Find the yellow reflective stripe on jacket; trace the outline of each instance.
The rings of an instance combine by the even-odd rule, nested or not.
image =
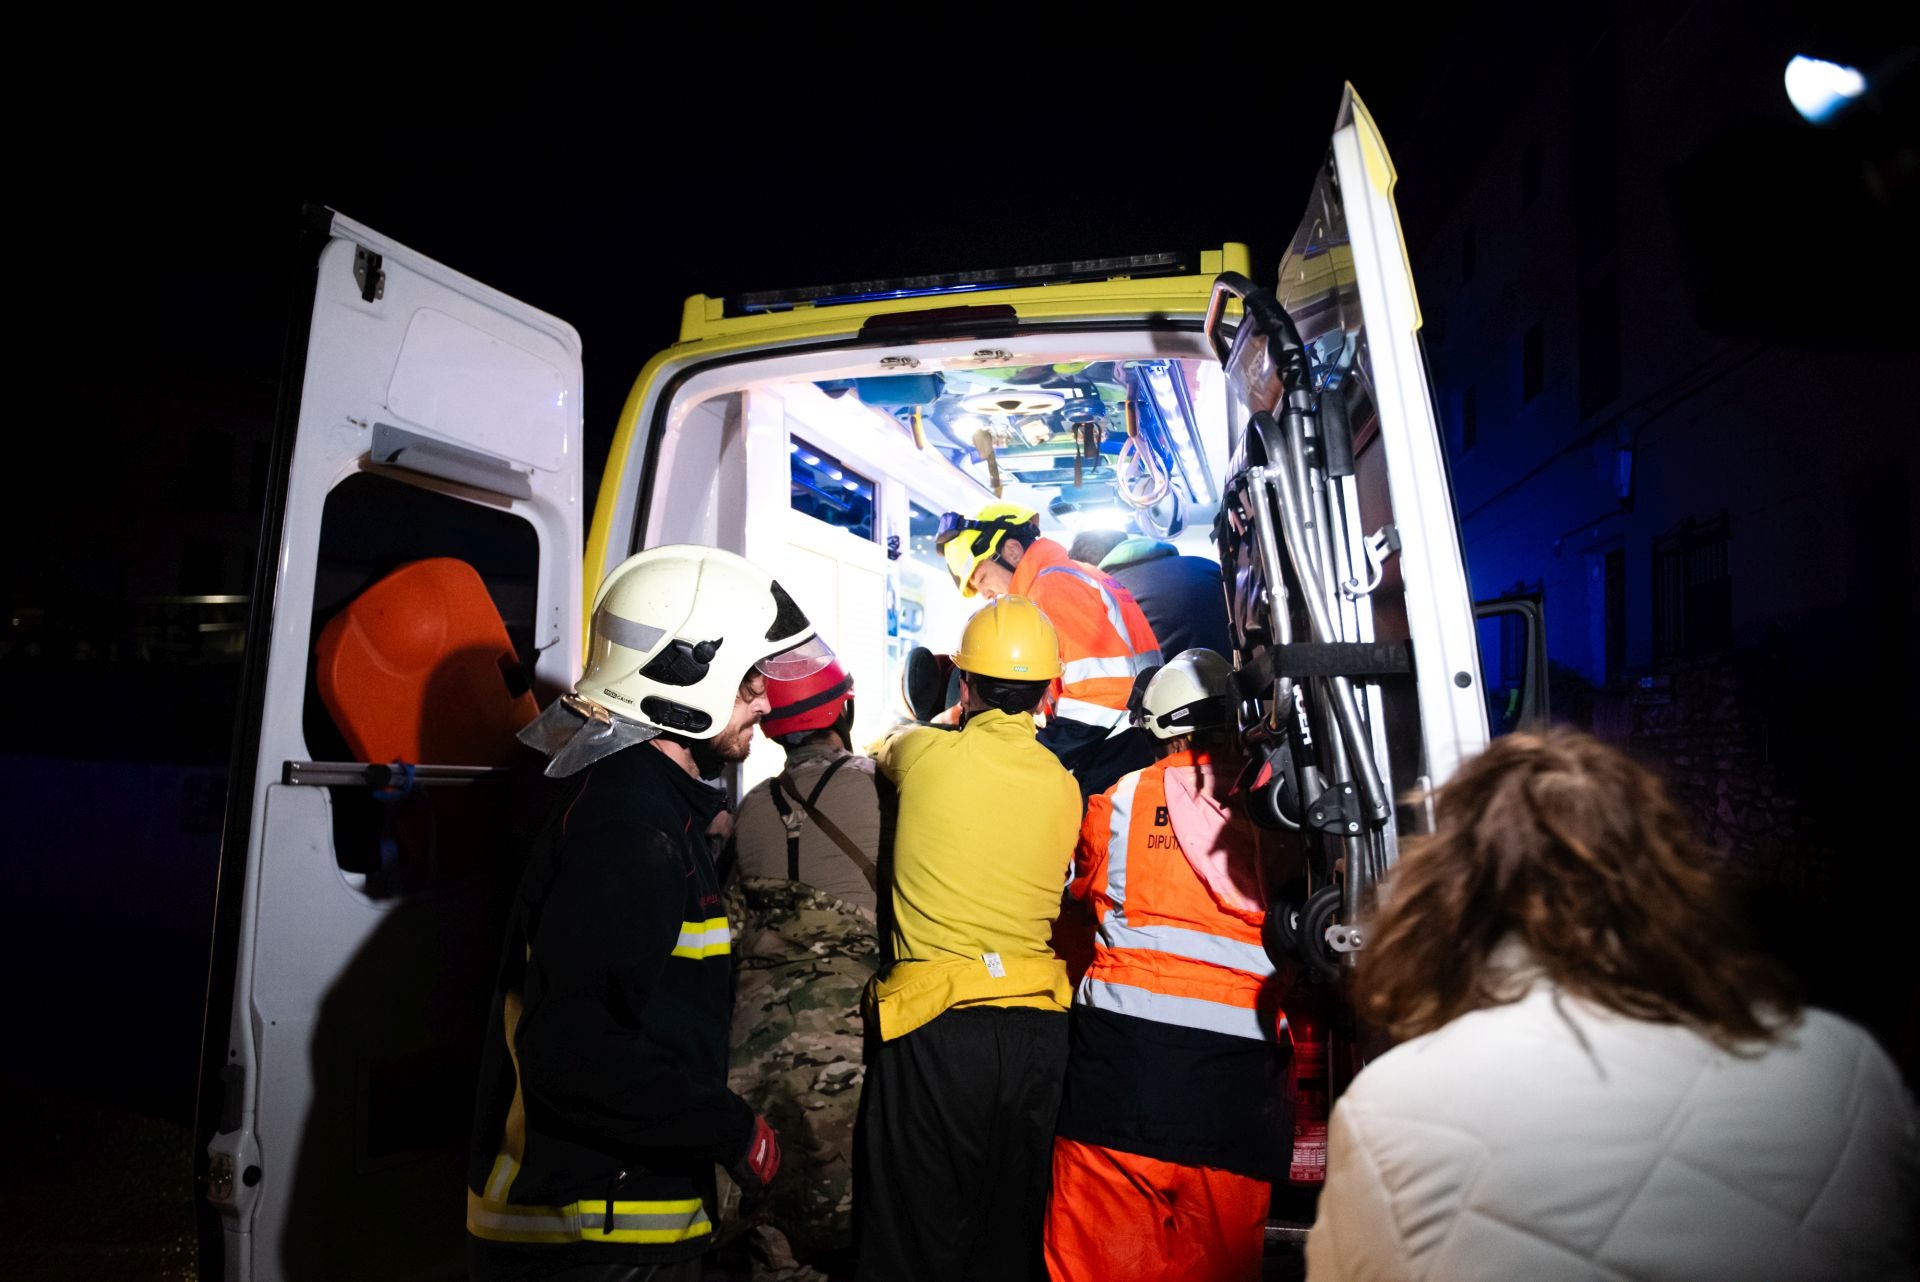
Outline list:
[[[712,1234],[712,1223],[698,1198],[651,1201],[616,1200],[611,1203],[612,1223],[607,1220],[608,1203],[601,1200],[578,1201],[561,1207],[520,1205],[483,1197],[468,1191],[467,1230],[477,1237],[499,1242],[557,1244],[599,1242],[624,1244],[680,1242]]]
[[[730,954],[730,930],[727,917],[721,916],[698,922],[683,922],[676,947],[672,951],[672,955],[697,959]]]

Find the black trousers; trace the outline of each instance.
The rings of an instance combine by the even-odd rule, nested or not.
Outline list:
[[[620,1261],[582,1263],[574,1259],[574,1253],[532,1248],[503,1248],[497,1244],[480,1242],[468,1237],[469,1282],[701,1282],[705,1256],[664,1264],[638,1264]]]
[[[878,1056],[869,1059],[862,1117],[858,1279],[864,1282],[1041,1282],[1046,1277],[1040,1244],[1051,1174],[1051,1151],[1068,1049],[1067,1016],[1061,1011],[983,1006],[948,1011],[915,1031],[881,1045]]]

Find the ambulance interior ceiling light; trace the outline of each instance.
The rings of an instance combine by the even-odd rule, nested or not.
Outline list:
[[[1825,123],[1850,102],[1863,94],[1867,87],[1866,78],[1855,68],[1803,55],[1796,55],[1787,64],[1783,77],[1786,92],[1794,107],[1805,120],[1817,124]]]
[[[1070,497],[1068,492],[1073,487],[1063,486],[1061,494],[1050,502],[1047,509],[1049,516],[1066,528],[1076,532],[1095,529],[1124,531],[1131,528],[1131,512],[1118,503],[1110,487],[1103,494],[1094,491],[1094,487],[1084,487],[1077,496]]]

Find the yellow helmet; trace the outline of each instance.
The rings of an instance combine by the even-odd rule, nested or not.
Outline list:
[[[972,519],[950,511],[942,515],[935,540],[936,546],[943,551],[949,570],[963,596],[970,598],[976,595],[971,583],[973,572],[981,562],[995,555],[1007,535],[1033,524],[1038,518],[1038,512],[1006,501],[985,505]]]
[[[973,674],[1013,681],[1052,680],[1063,675],[1057,633],[1045,614],[1030,598],[1009,594],[998,597],[972,616],[965,628],[959,650],[953,655],[956,668]]]

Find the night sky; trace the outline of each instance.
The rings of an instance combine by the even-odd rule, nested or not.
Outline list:
[[[1357,12],[1242,5],[1207,13],[1100,5],[859,7],[718,3],[693,6],[553,6],[504,18],[461,7],[404,7],[364,19],[313,11],[290,24],[140,10],[88,31],[84,19],[45,43],[52,75],[22,101],[13,284],[53,326],[33,327],[34,366],[84,381],[101,375],[169,381],[274,369],[290,285],[286,251],[301,202],[320,202],[574,324],[585,340],[588,457],[598,457],[630,381],[650,354],[673,339],[683,296],[1249,241],[1264,275],[1296,223],[1348,79],[1372,108],[1402,173],[1401,214],[1416,242],[1446,166],[1472,163],[1509,84],[1521,84],[1542,55],[1648,6],[1431,6],[1378,23]],[[1901,43],[1895,22],[1851,1],[1785,4],[1789,24],[1840,52]],[[57,414],[64,380],[32,380],[30,389]],[[1767,205],[1795,191],[1791,175],[1776,174]]]
[[[31,495],[4,519],[10,604],[109,598],[129,543],[118,512],[173,504],[195,465],[189,441],[200,424],[262,442],[270,429],[287,310],[304,263],[290,257],[303,203],[324,205],[573,324],[583,336],[589,490],[633,377],[676,333],[684,297],[1247,242],[1264,283],[1299,219],[1349,80],[1373,112],[1399,170],[1402,225],[1415,247],[1446,212],[1450,172],[1477,164],[1524,84],[1609,24],[1666,20],[1676,4],[1388,6],[751,5],[728,0],[690,5],[99,10],[70,6],[15,34],[8,271],[14,326],[16,485]],[[93,867],[13,868],[0,897],[0,962],[12,973],[61,973],[62,985],[32,984],[16,1016],[37,1049],[9,1067],[7,1078],[123,1098],[184,1128],[198,1043],[213,867],[137,871],[174,848],[213,849],[238,666],[17,674],[11,697],[44,687],[31,713],[0,709],[12,779],[0,802],[51,831],[47,808],[117,806],[167,830],[151,849],[132,839]],[[1708,144],[1671,191],[1701,324],[1718,332],[1817,341],[1804,385],[1819,395],[1819,341],[1920,351],[1914,230],[1920,159],[1910,117],[1875,155],[1892,198],[1871,197],[1857,161],[1793,117],[1780,91],[1773,118]],[[1718,68],[1715,75],[1771,78],[1801,48],[1866,65],[1920,43],[1915,8],[1853,0],[1765,0],[1785,42],[1774,65]],[[95,779],[159,761],[205,772],[198,792],[156,773],[152,793],[100,797]],[[262,473],[216,536],[252,546]],[[244,553],[234,551],[221,592],[247,592]],[[1444,283],[1421,282],[1424,306],[1446,303]],[[60,776],[58,758],[107,764]],[[210,590],[142,581],[144,593]],[[197,816],[173,820],[182,794]]]
[[[1401,39],[1377,47],[1242,9],[1232,24],[1124,17],[1117,7],[1010,8],[993,18],[957,4],[917,6],[911,20],[876,8],[715,4],[646,12],[620,5],[505,22],[457,8],[364,21],[314,13],[299,32],[140,14],[118,24],[113,47],[88,56],[79,127],[35,137],[32,168],[60,176],[23,204],[42,248],[21,265],[73,324],[47,355],[82,377],[104,353],[164,381],[206,368],[274,365],[289,291],[284,252],[301,202],[320,202],[574,324],[585,338],[588,457],[599,455],[630,381],[651,353],[674,339],[683,296],[1102,255],[1252,243],[1264,272],[1293,228],[1331,131],[1343,80],[1354,80],[1391,139],[1430,49],[1461,25],[1448,15],[1411,19]]]

